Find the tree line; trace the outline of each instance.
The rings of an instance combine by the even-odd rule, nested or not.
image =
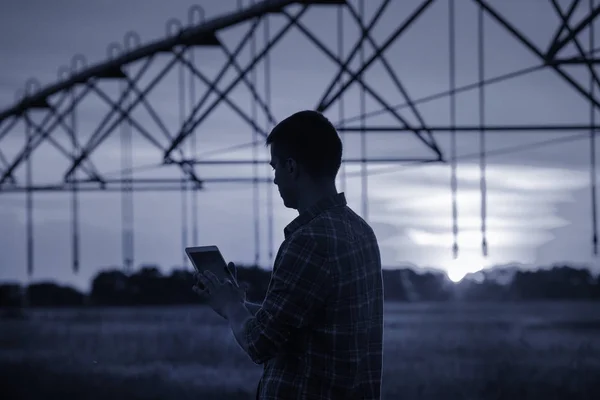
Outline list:
[[[541,268],[529,272],[512,267],[492,269],[469,275],[459,283],[450,282],[445,273],[434,271],[419,272],[408,268],[383,270],[385,300],[405,302],[474,301],[526,301],[549,300],[600,300],[600,278],[593,275],[588,269],[559,265],[550,268]],[[201,300],[192,292],[193,278],[191,271],[179,269],[164,275],[157,266],[146,265],[129,275],[116,268],[101,271],[93,279],[90,292],[84,293],[73,288],[52,282],[37,282],[24,287],[14,284],[0,284],[0,306],[11,307],[26,304],[33,307],[114,306],[138,306],[200,304]],[[238,280],[245,286],[249,301],[259,302],[263,299],[268,287],[271,272],[255,266],[238,266]]]

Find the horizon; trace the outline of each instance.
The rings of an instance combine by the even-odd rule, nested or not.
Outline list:
[[[346,193],[349,206],[368,221],[378,236],[383,265],[409,264],[422,271],[434,265],[455,277],[497,265],[517,263],[526,269],[559,263],[586,265],[593,274],[600,274],[600,259],[592,254],[589,138],[556,131],[537,132],[486,132],[487,227],[488,257],[482,255],[479,141],[476,133],[458,133],[458,259],[453,259],[452,214],[449,165],[432,164],[368,164],[368,208],[363,216],[360,165],[347,164],[338,179],[338,190]],[[80,52],[92,65],[106,59],[106,46],[131,30],[139,33],[144,44],[162,38],[168,17],[183,17],[194,1],[183,0],[175,5],[155,0],[146,0],[143,18],[134,3],[88,3],[66,0],[57,7],[41,0],[28,0],[29,8],[14,4],[2,5],[0,35],[21,39],[0,44],[4,58],[0,70],[0,110],[14,104],[14,93],[32,75],[45,85],[56,82],[56,69]],[[180,193],[134,193],[134,265],[149,264],[151,259],[161,266],[182,264],[186,268],[181,221],[195,208],[198,213],[198,243],[191,243],[192,225],[187,223],[187,244],[217,244],[227,259],[269,266],[283,237],[283,229],[297,214],[284,208],[275,192],[262,183],[258,190],[258,216],[253,213],[254,194],[250,184],[207,184],[192,206],[193,197],[187,195],[185,212]],[[72,274],[70,196],[69,192],[34,194],[34,279],[55,279],[82,288],[103,265],[122,265],[120,195],[108,193],[80,193],[80,273]],[[588,123],[590,104],[550,69],[543,69],[485,87],[485,119],[488,124],[524,125],[541,123],[549,125]],[[414,100],[448,90],[447,6],[436,1],[385,54]],[[337,70],[297,29],[286,36],[281,45],[270,52],[271,111],[278,121],[297,110],[312,108]],[[0,280],[27,282],[24,196],[0,192]],[[538,65],[540,61],[486,13],[485,18],[485,79]],[[193,134],[199,139],[197,151],[183,149],[191,154],[208,153],[257,139],[249,125],[221,104]],[[550,4],[505,4],[494,5],[538,47],[545,48],[560,22]],[[457,87],[477,82],[477,6],[457,1]],[[431,153],[412,135],[367,133],[368,157],[431,157]],[[162,155],[137,133],[133,138],[135,178],[177,178],[181,175],[171,167],[156,168]],[[172,133],[179,125],[177,70],[167,75],[149,97]],[[33,154],[33,176],[36,183],[55,182],[71,164],[46,142]],[[335,49],[335,6],[312,7],[302,21],[330,47]],[[120,144],[117,131],[91,155],[103,175],[118,178]],[[81,104],[77,136],[86,141],[106,111],[106,105],[96,98]],[[391,105],[403,102],[379,62],[365,72],[365,81]],[[479,101],[476,89],[457,94],[457,126],[479,124]],[[397,24],[394,13],[406,15],[415,9],[413,2],[392,2],[371,36],[380,45]],[[446,126],[450,118],[448,97],[419,103],[418,108],[428,125]],[[360,114],[359,91],[355,83],[345,97],[344,116],[340,115],[337,102],[325,114],[334,124]],[[201,70],[212,77],[227,59],[219,49],[196,49],[195,57]],[[199,177],[252,177],[251,167],[201,165]],[[218,37],[231,50],[247,32],[248,22],[218,33]],[[21,130],[0,140],[3,154],[10,160],[24,144]],[[202,2],[209,19],[235,10],[235,1]],[[361,158],[359,136],[347,132],[344,137],[345,158]],[[248,90],[240,86],[229,97],[249,114],[253,108]],[[346,12],[346,54],[358,37],[358,29]],[[207,159],[251,159],[252,148],[245,148]],[[398,124],[388,113],[366,119],[374,126]],[[578,83],[589,84],[584,66],[567,69]],[[449,133],[434,133],[445,155],[450,154]],[[132,113],[153,131],[159,131],[143,109]],[[366,111],[374,114],[382,105],[367,97]],[[403,108],[399,113],[411,123],[418,123],[415,114]],[[265,82],[263,63],[257,70],[261,96]],[[259,109],[258,118],[261,129],[267,130],[271,125]],[[245,66],[251,56],[246,48],[236,61]],[[575,56],[578,50],[570,43],[560,56]],[[272,33],[281,26],[282,17],[271,16]],[[59,131],[52,136],[66,147],[68,136]],[[259,168],[259,178],[272,178],[267,165]],[[572,17],[575,22],[585,16],[585,7],[579,7]],[[269,158],[266,149],[258,145],[259,160]],[[272,211],[274,234],[270,235],[268,210]],[[23,181],[25,168],[19,167],[14,176]],[[117,93],[116,85],[106,84],[109,95]],[[257,36],[258,50],[262,49],[262,29]],[[367,43],[365,54],[369,58],[374,51]],[[587,50],[587,29],[581,35]],[[198,82],[197,95],[201,97],[203,88]]]
[[[585,270],[589,271],[592,277],[597,279],[600,278],[600,273],[593,270],[586,265],[575,264],[563,262],[559,262],[548,265],[524,265],[517,262],[489,266],[478,271],[470,272],[455,279],[444,268],[432,266],[419,266],[408,263],[392,266],[386,265],[382,266],[382,271],[406,270],[410,270],[419,275],[431,273],[444,276],[451,283],[457,285],[465,281],[469,281],[478,282],[481,273],[485,274],[494,271],[507,271],[511,272],[518,271],[527,272],[548,271],[557,268],[566,267],[575,270]],[[17,285],[24,287],[34,284],[50,283],[63,287],[73,288],[83,293],[90,293],[93,280],[98,274],[110,271],[119,271],[126,275],[136,274],[145,268],[151,268],[156,267],[162,277],[168,277],[177,271],[193,272],[193,267],[175,266],[167,268],[154,263],[146,263],[139,265],[128,272],[122,267],[118,266],[108,266],[95,268],[97,274],[92,277],[86,285],[80,285],[49,278],[32,279],[26,282],[8,279],[0,280],[0,286],[7,285]],[[257,267],[264,271],[270,271],[270,268],[258,265],[236,263],[237,268],[252,268]]]

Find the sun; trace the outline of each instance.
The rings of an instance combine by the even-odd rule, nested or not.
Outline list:
[[[467,254],[461,255],[456,259],[449,260],[444,263],[447,276],[452,282],[457,283],[461,281],[467,274],[477,272],[483,269],[489,264],[489,260],[480,255],[479,254]]]

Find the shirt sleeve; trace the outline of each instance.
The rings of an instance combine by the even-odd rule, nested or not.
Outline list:
[[[288,339],[292,332],[307,325],[311,316],[318,307],[324,304],[331,287],[330,272],[327,267],[326,258],[317,252],[317,243],[310,237],[300,235],[290,239],[283,247],[279,261],[274,266],[267,293],[261,308],[254,317],[247,322],[245,329],[248,355],[257,364],[261,364],[275,356],[281,347]]]

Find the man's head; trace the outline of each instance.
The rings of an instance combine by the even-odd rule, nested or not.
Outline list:
[[[341,164],[342,152],[342,144],[336,130],[326,117],[315,111],[299,111],[279,123],[268,136],[266,143],[270,147],[271,155],[271,165],[274,170],[274,182],[277,186],[286,207],[297,209],[299,198],[304,194],[317,188],[335,185],[335,179]]]

